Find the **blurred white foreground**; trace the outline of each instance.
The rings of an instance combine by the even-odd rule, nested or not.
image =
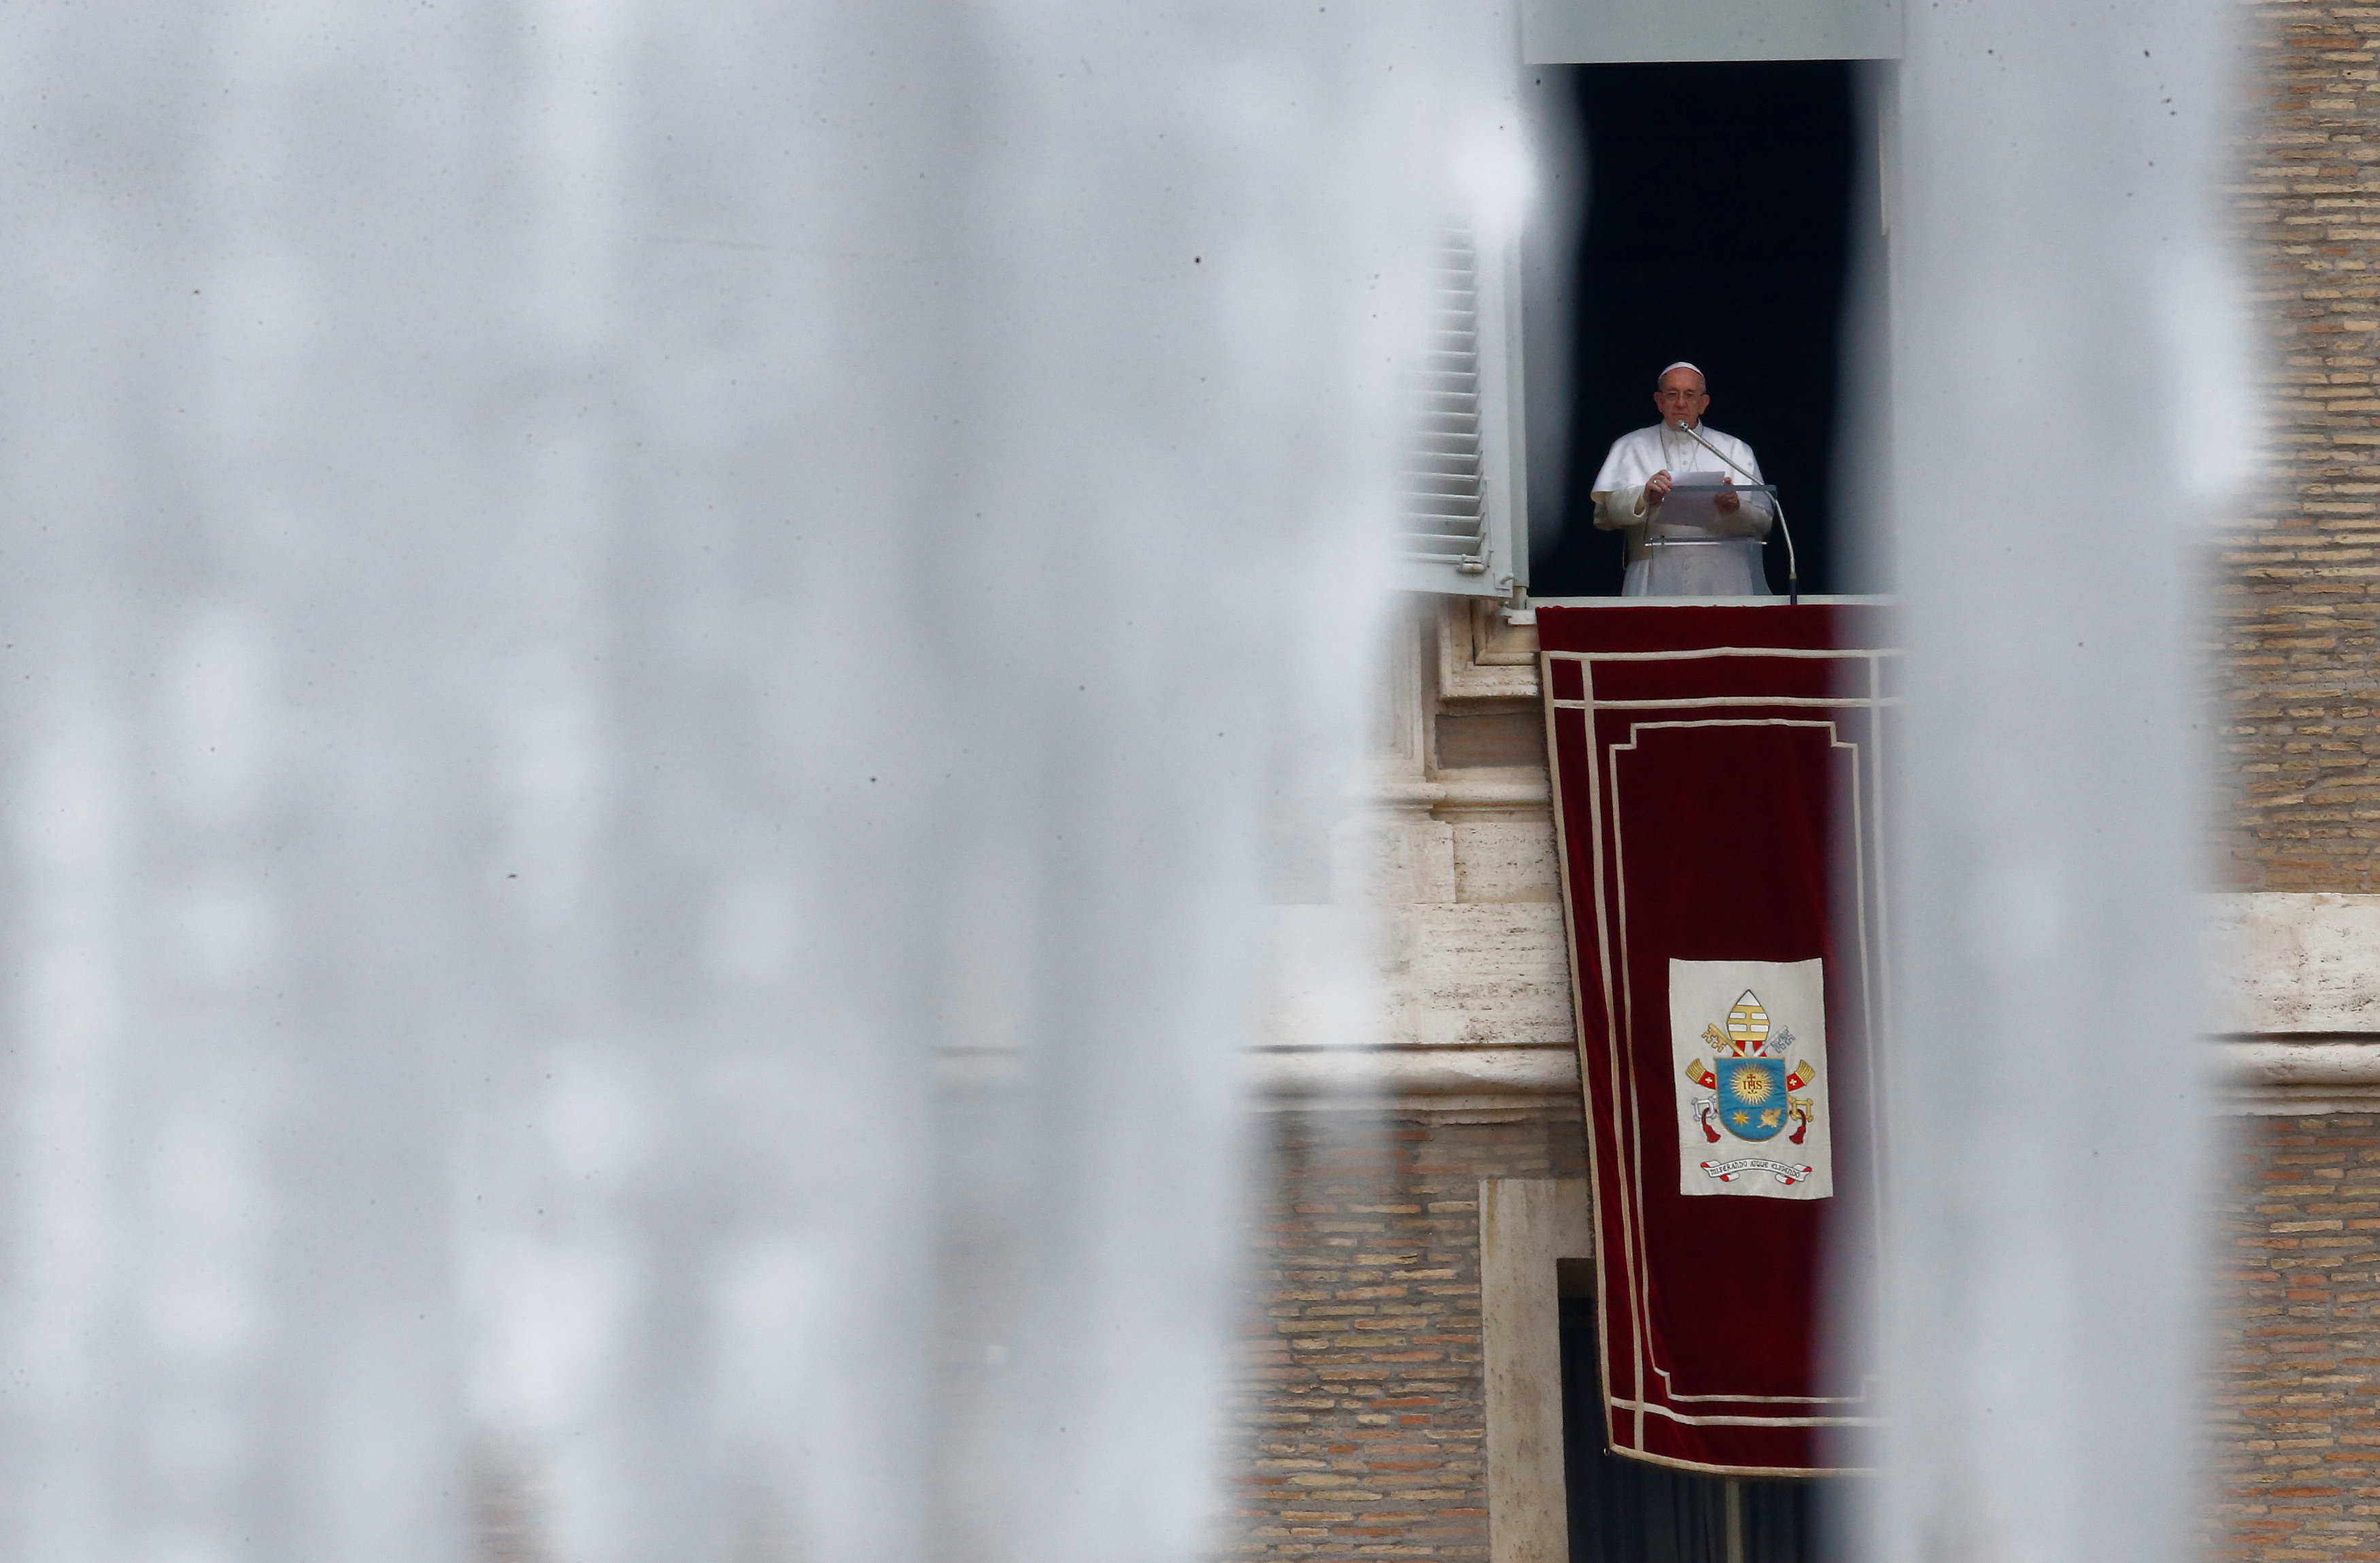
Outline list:
[[[1424,236],[1471,140],[1491,27],[1402,6],[526,4],[496,6],[19,5],[0,22],[8,353],[0,363],[0,770],[9,845],[0,1300],[0,1556],[51,1563],[459,1558],[490,1524],[519,1556],[567,1559],[1187,1558],[1205,1551],[1237,1161],[1232,1079],[1255,1001],[1260,828],[1292,731],[1323,771],[1347,759],[1387,485],[1393,360],[1412,348]]]
[[[1867,1556],[1881,1563],[2099,1563],[2183,1558],[2201,1495],[2188,1478],[2203,1429],[2192,1384],[2204,1349],[2200,1227],[2211,1218],[2211,1139],[2195,1038],[2214,1028],[2194,906],[2205,758],[2192,734],[2192,671],[2202,645],[2189,531],[2240,479],[2252,386],[2214,207],[2230,109],[2227,17],[2207,1],[2131,0],[2093,7],[2039,3],[1909,6],[1893,227],[1898,537],[1912,680],[1897,909],[1906,958],[1896,990],[1895,1279],[1886,1325],[1897,1426],[1888,1440]]]
[[[1232,1067],[1257,998],[1255,907],[1268,793],[1330,791],[1370,644],[1394,384],[1447,172],[1488,164],[1485,76],[1511,38],[1481,7],[533,4],[491,8],[21,4],[0,19],[6,355],[0,362],[0,754],[7,847],[0,1203],[0,1556],[60,1563],[460,1558],[492,1524],[522,1557],[1184,1559],[1205,1553],[1237,1150]],[[2212,5],[1911,6],[1893,237],[1899,513],[1915,681],[1905,859],[1895,1465],[1872,1537],[1878,1559],[2083,1560],[2180,1556],[2202,1135],[2189,1104],[2191,807],[2180,519],[2227,482],[2233,416],[2211,230]]]

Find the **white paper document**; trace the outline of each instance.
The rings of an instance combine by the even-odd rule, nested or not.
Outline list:
[[[1753,518],[1767,513],[1767,496],[1761,493],[1737,494],[1723,473],[1698,471],[1674,475],[1669,495],[1658,509],[1658,520],[1665,526],[1696,526],[1724,532],[1742,530]],[[1732,514],[1720,514],[1716,504],[1721,495],[1733,494],[1740,506]]]

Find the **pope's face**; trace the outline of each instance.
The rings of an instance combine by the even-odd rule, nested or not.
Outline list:
[[[1693,370],[1676,369],[1663,375],[1654,398],[1657,408],[1665,424],[1696,426],[1708,403],[1703,377]]]

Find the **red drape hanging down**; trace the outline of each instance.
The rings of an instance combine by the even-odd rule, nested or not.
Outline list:
[[[1822,1474],[1855,1468],[1854,1429],[1874,1424],[1876,1384],[1860,1338],[1874,1314],[1884,911],[1877,878],[1886,799],[1879,752],[1895,675],[1883,609],[1860,605],[1629,606],[1537,610],[1595,1198],[1600,1329],[1609,1447],[1619,1453],[1674,1466],[1734,1474]]]

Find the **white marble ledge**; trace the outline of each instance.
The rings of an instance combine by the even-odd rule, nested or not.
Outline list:
[[[2288,1041],[2251,1038],[2224,1039],[2216,1044],[2214,1071],[2221,1103],[2231,1110],[2254,1115],[2302,1115],[2380,1112],[2380,1036],[2358,1040]]]
[[[1580,1104],[1581,1084],[1574,1051],[1567,1047],[1464,1047],[1426,1044],[1339,1049],[1257,1048],[1246,1056],[1245,1083],[1257,1105],[1274,1111],[1395,1106],[1400,1110],[1491,1121],[1497,1117],[1572,1116]],[[2251,1116],[2380,1114],[2380,1037],[2368,1042],[2282,1044],[2250,1041],[2226,1041],[2216,1045],[2210,1106],[2219,1113]]]
[[[2227,1039],[2216,1044],[2217,1072],[2224,1083],[2235,1086],[2299,1086],[2315,1088],[2380,1084],[2380,1038],[2356,1040],[2284,1042],[2263,1039]]]
[[[1246,1084],[1260,1104],[1276,1111],[1395,1104],[1402,1109],[1469,1114],[1499,1109],[1527,1117],[1545,1116],[1547,1108],[1575,1108],[1581,1086],[1574,1049],[1550,1046],[1470,1047],[1424,1044],[1338,1048],[1260,1048],[1247,1055]],[[2211,1072],[2216,1092],[2210,1105],[2221,1112],[2255,1116],[2380,1113],[2380,1037],[2369,1041],[2285,1044],[2236,1040],[2216,1044]]]
[[[1337,1048],[1265,1048],[1250,1054],[1251,1084],[1268,1095],[1309,1098],[1369,1093],[1412,1098],[1480,1093],[1570,1096],[1581,1090],[1575,1050],[1569,1046],[1468,1046],[1423,1044]]]
[[[1551,803],[1548,773],[1540,767],[1495,768],[1483,775],[1471,775],[1460,770],[1441,772],[1438,780],[1421,780],[1390,776],[1375,780],[1361,800],[1372,807],[1437,809],[1546,808]]]
[[[2209,896],[2205,901],[2216,990],[2215,1030],[2228,1036],[2249,1038],[2380,1038],[2380,895],[2253,893]]]

